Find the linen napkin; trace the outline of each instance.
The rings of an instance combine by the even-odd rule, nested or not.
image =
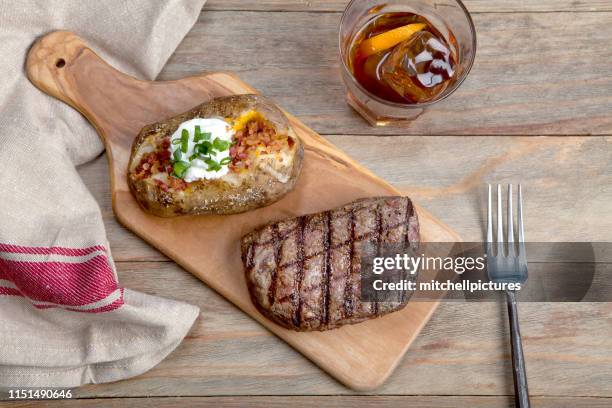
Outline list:
[[[75,167],[102,154],[103,146],[94,130],[79,113],[35,88],[26,78],[24,64],[28,49],[37,37],[58,29],[72,30],[88,41],[91,47],[113,65],[132,75],[153,80],[198,17],[205,0],[102,0],[92,1],[70,0],[0,0],[0,153],[0,356],[0,387],[71,387],[83,384],[114,381],[140,374],[157,364],[178,345],[191,327],[199,312],[196,307],[123,289],[119,284],[107,241],[99,207],[81,180]]]

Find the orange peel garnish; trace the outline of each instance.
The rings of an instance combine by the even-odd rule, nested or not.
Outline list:
[[[426,24],[420,23],[413,23],[390,30],[365,40],[360,45],[360,53],[363,58],[367,58],[369,56],[393,47],[409,38],[416,33],[426,28]]]

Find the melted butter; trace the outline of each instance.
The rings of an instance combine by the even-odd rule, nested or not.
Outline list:
[[[245,128],[248,122],[253,121],[264,121],[264,117],[258,112],[254,110],[249,110],[234,120],[232,126],[233,130],[236,132]]]

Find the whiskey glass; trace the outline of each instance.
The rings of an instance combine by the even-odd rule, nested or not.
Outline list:
[[[444,99],[453,93],[466,78],[474,62],[476,50],[476,33],[470,14],[460,0],[352,0],[347,6],[342,16],[339,32],[339,45],[340,67],[347,94],[347,102],[351,106],[373,126],[383,126],[416,118],[437,102]],[[432,100],[420,103],[400,103],[386,100],[368,91],[356,79],[351,70],[351,48],[356,37],[365,26],[379,15],[394,12],[409,12],[426,18],[441,34],[452,49],[457,61],[455,74],[446,88]]]

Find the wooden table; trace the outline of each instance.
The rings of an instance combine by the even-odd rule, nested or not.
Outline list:
[[[466,240],[483,240],[485,183],[524,183],[527,239],[534,241],[612,241],[612,0],[465,0],[476,24],[479,44],[475,66],[463,86],[451,97],[404,128],[371,128],[345,104],[337,58],[337,28],[346,0],[261,1],[209,0],[196,24],[166,66],[159,79],[171,79],[206,71],[233,71],[386,180],[391,182],[456,230]],[[302,356],[116,222],[111,209],[105,156],[79,169],[102,208],[109,239],[123,286],[155,295],[184,300],[200,305],[201,315],[183,344],[156,368],[136,378],[112,384],[83,387],[75,392],[79,398],[104,398],[104,406],[121,407],[146,404],[151,407],[196,406],[339,406],[513,407],[513,393],[508,332],[505,305],[492,303],[443,303],[387,383],[373,395],[359,395],[343,387]],[[539,407],[603,407],[612,405],[612,303],[520,304],[521,326],[533,405]],[[51,403],[90,407],[91,400]],[[612,273],[612,264],[603,264],[601,269]]]

